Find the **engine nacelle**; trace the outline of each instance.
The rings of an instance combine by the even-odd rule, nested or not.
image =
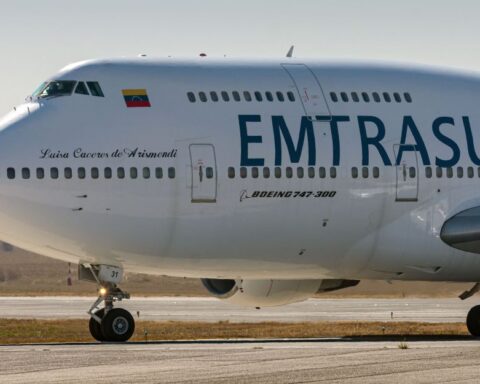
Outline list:
[[[336,290],[357,285],[360,281],[354,280],[324,279],[322,280],[241,280],[219,279],[202,279],[202,283],[211,294],[217,298],[227,300],[232,303],[237,305],[259,307],[278,306],[303,301],[315,295],[316,293]]]

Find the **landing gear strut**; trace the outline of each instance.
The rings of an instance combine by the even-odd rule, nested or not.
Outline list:
[[[124,342],[130,339],[134,332],[135,328],[135,322],[133,316],[126,310],[122,308],[114,308],[114,302],[130,298],[130,295],[118,288],[116,284],[122,280],[123,272],[119,267],[105,266],[79,265],[79,277],[81,280],[94,281],[100,286],[98,297],[87,313],[90,315],[89,328],[92,337],[98,341],[119,342]],[[102,302],[104,306],[100,308]]]

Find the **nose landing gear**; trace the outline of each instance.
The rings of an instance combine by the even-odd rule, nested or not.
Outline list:
[[[124,342],[130,339],[134,332],[135,328],[135,322],[133,316],[126,310],[122,308],[114,308],[112,303],[125,299],[129,299],[130,295],[122,291],[116,286],[106,287],[102,287],[99,291],[99,296],[88,312],[91,317],[89,323],[89,329],[93,338],[99,341]],[[99,309],[99,306],[103,301],[105,304],[104,308]]]
[[[123,271],[121,268],[102,265],[79,265],[79,279],[88,281],[95,282],[100,286],[99,290],[99,296],[87,312],[90,316],[89,325],[89,329],[92,336],[96,341],[124,342],[130,339],[134,332],[135,328],[135,322],[133,316],[126,310],[122,308],[114,308],[114,302],[131,298],[127,292],[123,292],[117,285],[122,279],[123,275]],[[98,307],[103,303],[105,304],[102,308]]]

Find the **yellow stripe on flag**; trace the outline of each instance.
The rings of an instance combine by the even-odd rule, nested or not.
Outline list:
[[[146,89],[124,89],[123,91],[122,89],[122,94],[125,96],[146,96],[147,94]]]

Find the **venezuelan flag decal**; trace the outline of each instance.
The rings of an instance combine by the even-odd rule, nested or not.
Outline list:
[[[151,107],[151,105],[147,93],[145,89],[123,89],[122,92],[127,108],[144,107]]]

